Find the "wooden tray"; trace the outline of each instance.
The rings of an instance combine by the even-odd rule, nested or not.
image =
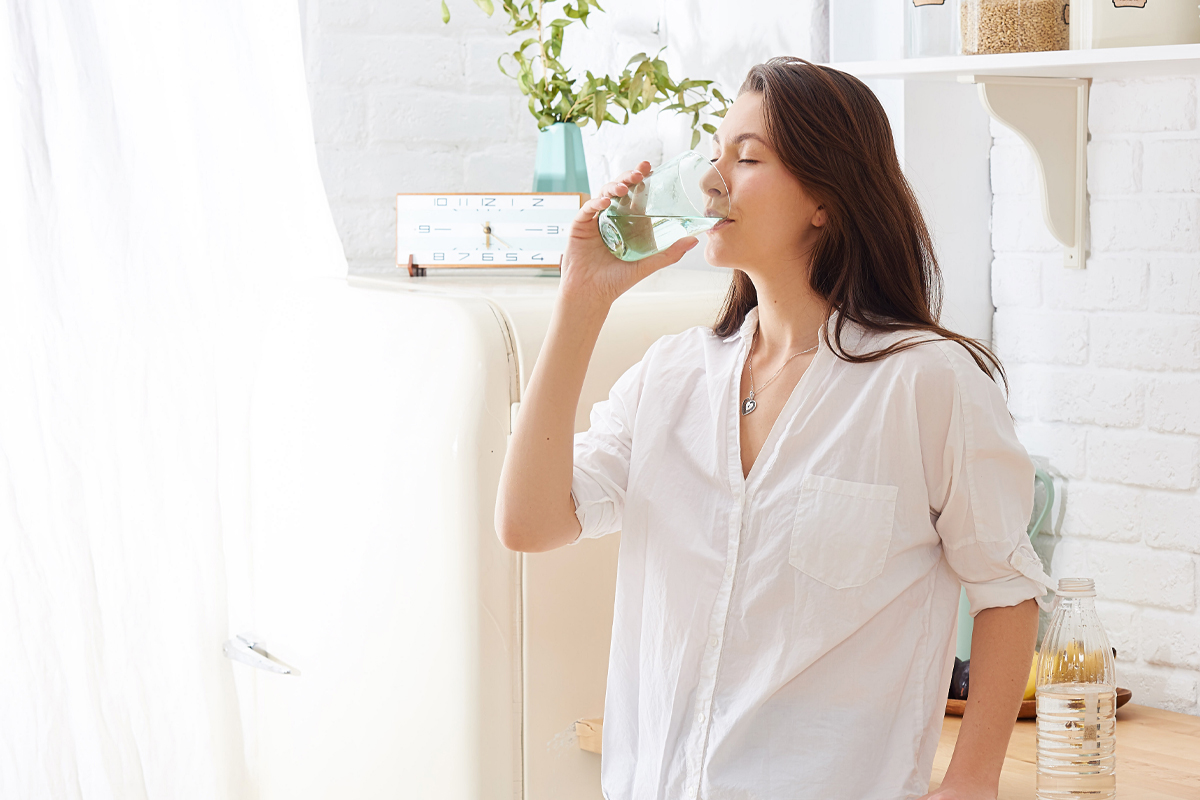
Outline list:
[[[1036,719],[1036,699],[1023,700],[1017,719]],[[947,699],[946,715],[960,716],[964,714],[967,700]],[[1131,690],[1119,687],[1116,690],[1116,707],[1119,708],[1131,699]]]

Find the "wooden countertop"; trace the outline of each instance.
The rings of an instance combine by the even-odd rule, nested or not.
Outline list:
[[[1134,800],[1200,800],[1200,717],[1161,710],[1129,702],[1116,711],[1117,796]],[[1001,776],[998,800],[1032,800],[1035,796],[1035,720],[1017,720],[1010,740]],[[944,720],[941,737],[933,765],[930,792],[939,787],[950,761],[962,718],[947,715]]]
[[[1200,717],[1161,710],[1129,702],[1117,710],[1117,795],[1132,800],[1200,800]],[[1035,743],[1034,720],[1017,720],[1008,748],[1002,772],[998,800],[1032,800],[1035,796]],[[932,771],[930,792],[939,787],[947,769],[959,731],[961,717],[946,715]],[[581,749],[597,753],[601,752],[602,718],[577,721],[575,726]]]

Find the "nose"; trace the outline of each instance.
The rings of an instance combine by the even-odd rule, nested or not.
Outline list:
[[[704,192],[706,200],[705,215],[712,216],[727,217],[729,212],[729,198],[727,185],[715,165],[711,164],[705,172],[701,180],[701,187]]]

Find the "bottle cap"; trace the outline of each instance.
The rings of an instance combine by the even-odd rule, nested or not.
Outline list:
[[[1083,597],[1092,597],[1096,596],[1094,580],[1090,578],[1060,578],[1058,585],[1057,594],[1062,596]]]

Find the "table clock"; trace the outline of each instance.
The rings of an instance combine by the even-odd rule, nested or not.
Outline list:
[[[410,276],[423,276],[427,268],[501,268],[516,267],[559,268],[571,223],[588,196],[581,193],[399,193],[397,197],[397,267],[406,266]]]

